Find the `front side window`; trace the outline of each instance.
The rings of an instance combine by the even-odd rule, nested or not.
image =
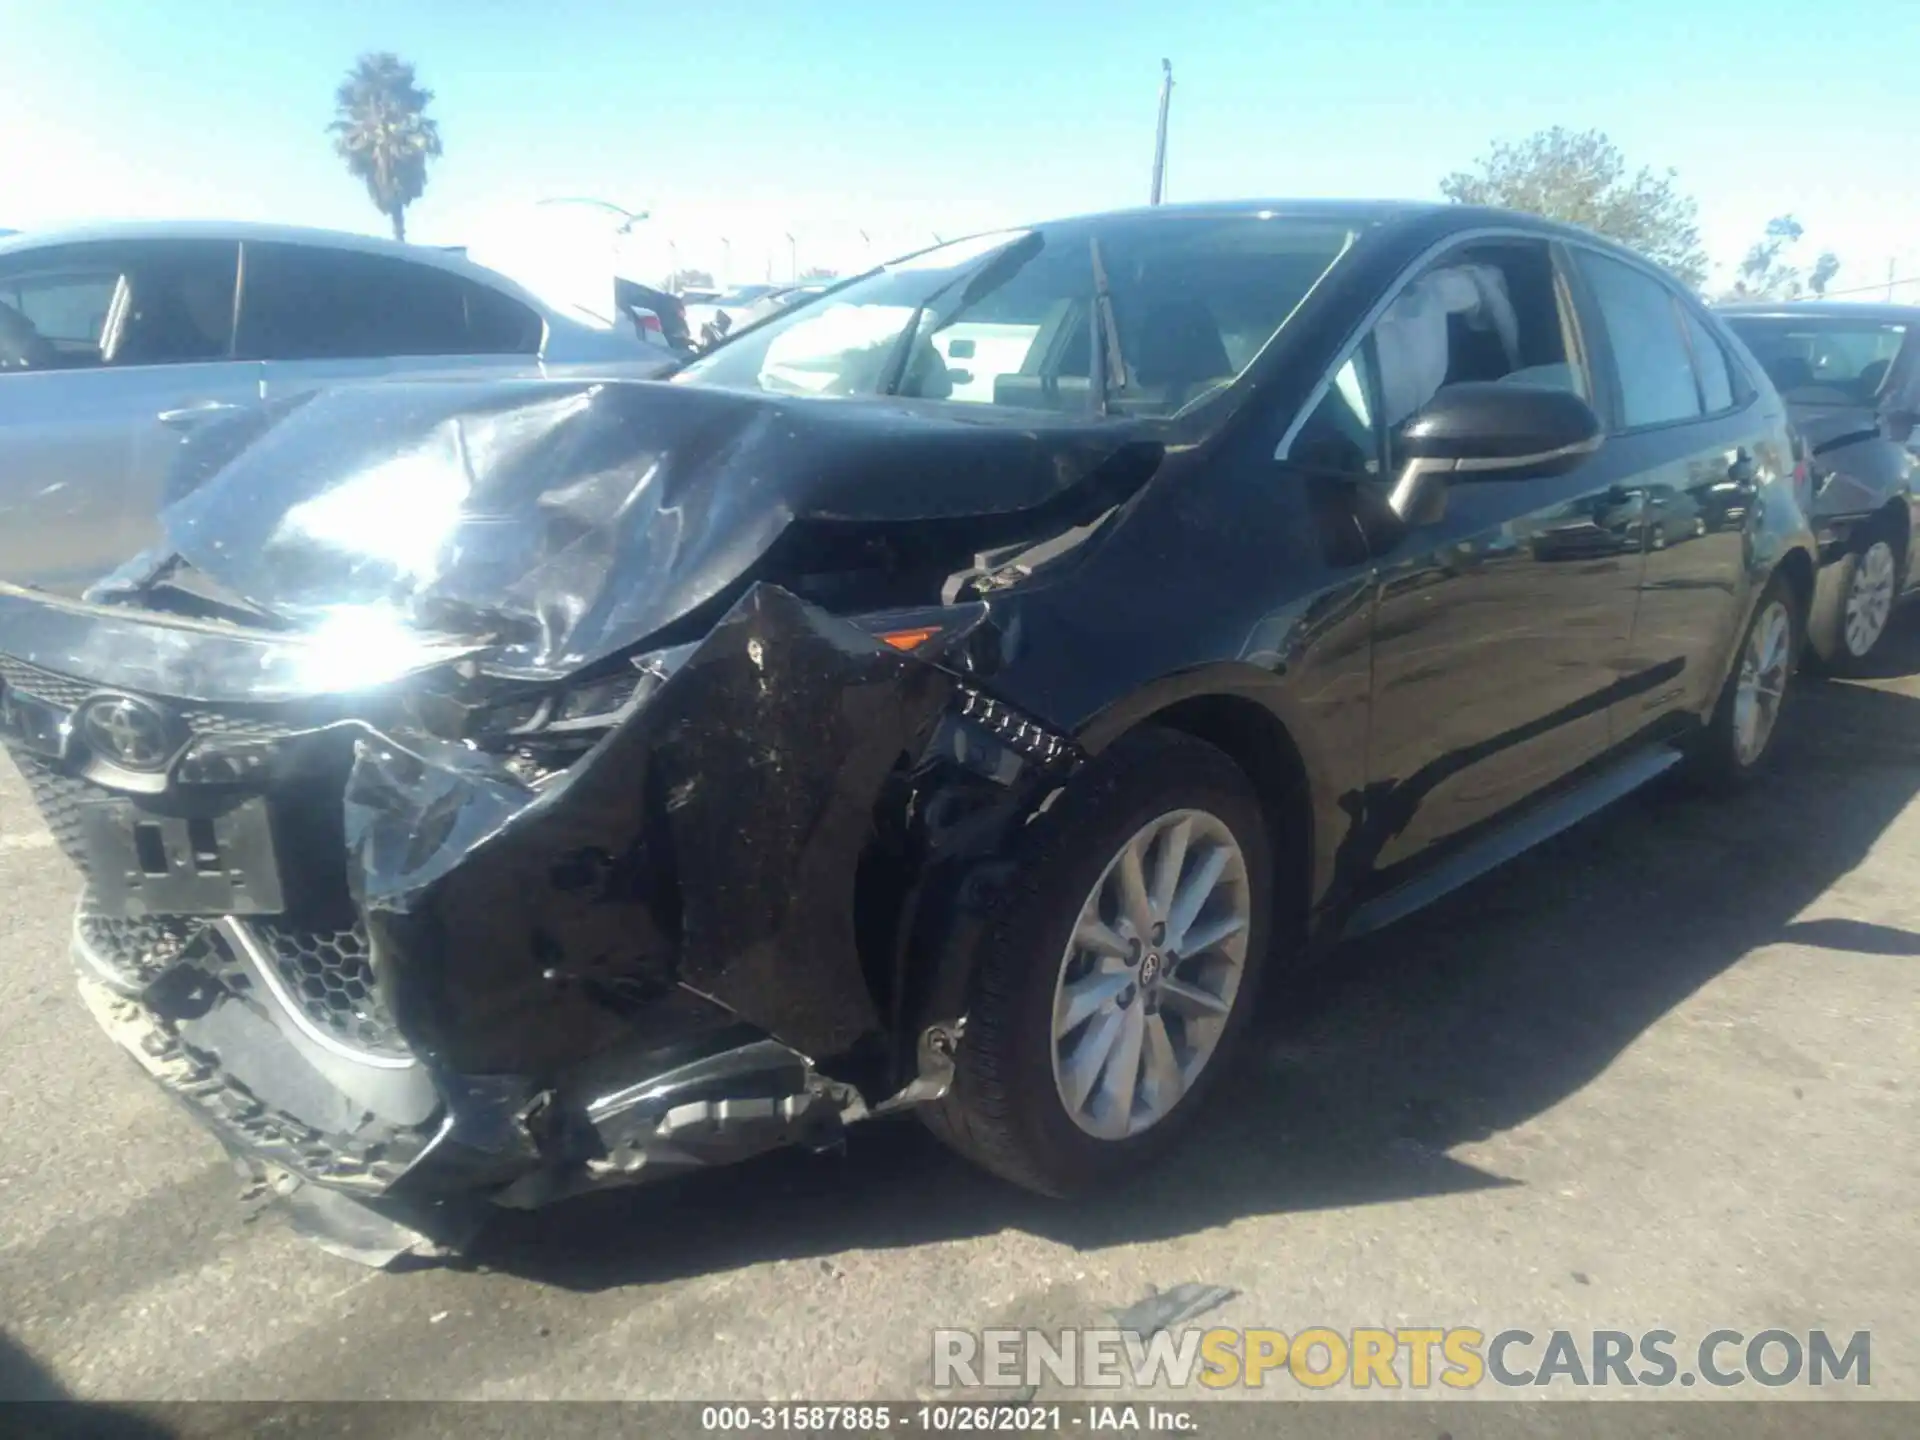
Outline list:
[[[1876,401],[1906,338],[1906,326],[1837,317],[1725,315],[1726,322],[1754,354],[1784,399],[1801,403],[1870,405]]]
[[[1692,358],[1677,302],[1665,284],[1627,264],[1585,249],[1577,251],[1577,262],[1592,291],[1609,337],[1624,429],[1697,418],[1703,411]]]
[[[1391,437],[1447,386],[1475,381],[1564,389],[1587,398],[1592,393],[1571,317],[1549,247],[1542,241],[1482,241],[1453,252],[1405,286],[1384,311],[1373,332],[1381,395],[1380,420]],[[1390,452],[1389,463],[1397,468],[1400,458]]]
[[[223,360],[231,349],[238,246],[216,241],[154,240],[54,247],[13,257],[0,272],[0,370],[43,370],[176,364]]]
[[[1287,457],[1306,469],[1364,480],[1401,466],[1395,439],[1445,387],[1463,383],[1497,383],[1563,389],[1589,399],[1592,394],[1570,302],[1548,245],[1536,240],[1474,242],[1450,253],[1400,287],[1361,344],[1333,375],[1326,391],[1293,440]]]
[[[1167,415],[1219,391],[1241,375],[1356,236],[1348,226],[1294,216],[1130,217],[990,235],[946,245],[882,268],[737,336],[677,374],[676,381],[799,395],[842,397],[878,395],[1041,410]]]

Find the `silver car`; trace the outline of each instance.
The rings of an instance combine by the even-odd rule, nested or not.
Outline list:
[[[510,279],[450,253],[352,235],[279,226],[170,222],[23,234],[0,240],[0,577],[66,593],[77,592],[153,540],[169,474],[187,432],[209,419],[341,382],[420,374],[542,375],[599,371],[631,378],[670,368],[672,357],[634,333],[595,327],[544,304]]]

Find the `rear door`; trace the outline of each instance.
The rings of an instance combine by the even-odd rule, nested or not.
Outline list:
[[[410,374],[537,375],[544,328],[540,315],[511,297],[440,268],[389,256],[313,245],[249,241],[244,251],[244,282],[238,330],[239,352],[263,362],[266,395],[278,399],[339,383]]]
[[[1614,739],[1622,740],[1681,713],[1703,713],[1714,703],[1748,603],[1747,532],[1762,476],[1792,472],[1792,457],[1783,455],[1763,422],[1752,385],[1734,363],[1698,305],[1652,269],[1585,247],[1574,248],[1610,433],[1605,449],[1636,474],[1646,504],[1638,537],[1646,553],[1625,673],[1634,690],[1613,707]]]
[[[74,594],[158,538],[157,515],[167,499],[167,480],[185,431],[202,420],[256,403],[260,396],[261,368],[232,355],[238,245],[214,239],[156,239],[49,246],[0,259],[0,577]]]
[[[1608,746],[1607,712],[1630,639],[1640,568],[1634,475],[1605,449],[1564,475],[1524,480],[1458,475],[1446,487],[1443,512],[1420,525],[1379,524],[1372,725],[1369,743],[1369,822],[1377,839],[1376,866],[1387,869],[1432,858],[1438,847],[1515,807],[1601,753]],[[1386,308],[1371,337],[1378,370],[1379,418],[1388,438],[1387,475],[1401,468],[1390,438],[1445,385],[1465,381],[1501,381],[1593,392],[1584,345],[1561,260],[1547,240],[1517,237],[1469,242],[1439,258]]]

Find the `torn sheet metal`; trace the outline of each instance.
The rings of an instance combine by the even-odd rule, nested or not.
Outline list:
[[[404,382],[341,388],[197,434],[182,462],[161,543],[92,588],[91,599],[150,605],[155,587],[173,585],[197,603],[302,633],[345,624],[487,640],[491,665],[504,672],[558,676],[645,639],[706,605],[731,603],[744,576],[798,525],[845,542],[869,527],[965,524],[968,553],[1025,537],[1034,511],[1064,510],[1062,525],[1087,520],[1112,500],[1077,493],[1134,434],[1130,423],[917,405],[911,402],[824,404],[680,383]]]
[[[753,588],[667,681],[583,759],[539,790],[520,783],[500,760],[451,743],[406,744],[376,736],[360,743],[346,793],[350,877],[394,989],[395,1017],[427,1052],[464,1073],[547,1073],[618,1038],[626,1016],[678,983],[715,999],[746,1021],[811,1055],[834,1055],[879,1025],[852,933],[854,877],[881,785],[895,765],[918,756],[957,682],[945,672],[893,649],[767,585]]]

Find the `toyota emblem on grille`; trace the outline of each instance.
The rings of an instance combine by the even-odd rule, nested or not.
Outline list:
[[[115,695],[89,701],[81,717],[80,731],[89,747],[99,756],[130,770],[150,771],[164,767],[175,751],[174,728],[164,711],[142,699]]]

